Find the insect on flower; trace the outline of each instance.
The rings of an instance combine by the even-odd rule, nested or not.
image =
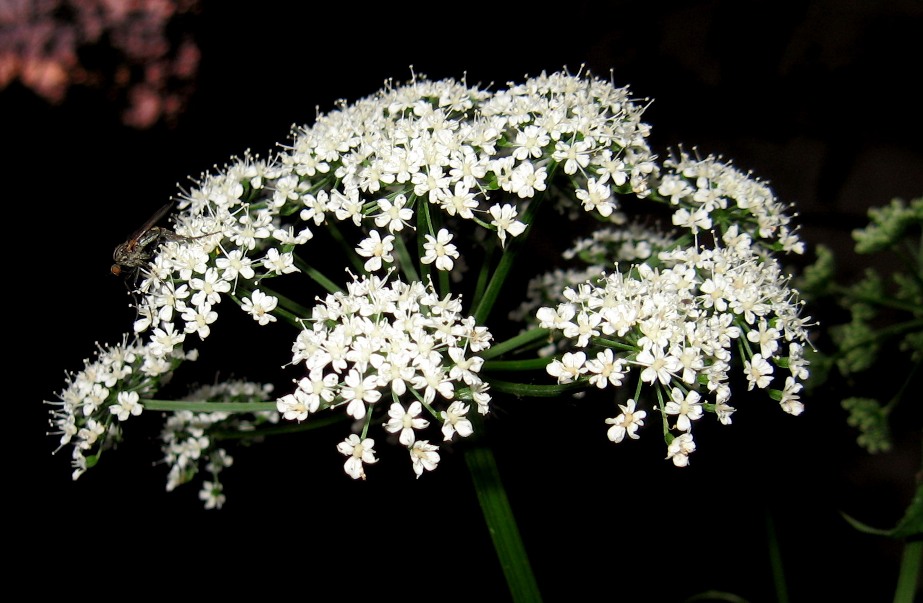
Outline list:
[[[157,211],[137,230],[123,243],[119,244],[113,252],[113,264],[110,271],[115,275],[120,277],[128,269],[133,270],[138,268],[150,260],[153,253],[160,244],[172,241],[186,241],[207,236],[214,233],[208,233],[194,237],[190,237],[177,234],[168,228],[156,226],[159,221],[167,214],[173,205],[172,200]]]

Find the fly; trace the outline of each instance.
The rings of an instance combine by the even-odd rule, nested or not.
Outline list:
[[[186,240],[190,238],[180,235],[167,228],[155,226],[171,209],[173,202],[168,202],[156,212],[136,231],[123,243],[119,244],[113,252],[113,259],[114,263],[111,268],[111,272],[118,277],[128,269],[135,269],[143,265],[151,259],[153,253],[159,245],[164,242]]]

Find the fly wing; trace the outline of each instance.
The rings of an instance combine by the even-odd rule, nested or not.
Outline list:
[[[167,214],[175,203],[171,200],[159,209],[138,229],[134,232],[128,240],[128,243],[132,249],[137,245],[139,240]]]
[[[136,267],[148,259],[148,255],[144,252],[144,248],[159,236],[159,232],[166,230],[154,226],[171,210],[174,201],[170,201],[159,209],[138,229],[127,240],[116,247],[113,253],[114,264],[111,268],[111,272],[116,275],[120,275],[125,267]]]

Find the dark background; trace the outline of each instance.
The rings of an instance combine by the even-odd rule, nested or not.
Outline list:
[[[868,207],[923,193],[923,150],[918,87],[923,10],[919,2],[720,2],[573,2],[548,6],[458,5],[332,5],[324,15],[281,0],[252,3],[207,2],[183,26],[194,33],[202,54],[194,95],[175,126],[136,130],[120,124],[118,111],[99,91],[73,89],[64,102],[53,106],[17,83],[0,92],[10,237],[7,285],[14,413],[6,497],[16,505],[6,524],[20,564],[49,573],[33,586],[67,597],[74,589],[102,592],[124,585],[156,593],[239,595],[259,590],[315,598],[420,595],[447,600],[506,600],[503,581],[460,451],[445,453],[440,469],[415,481],[404,456],[387,449],[368,482],[356,483],[341,472],[341,427],[235,452],[236,464],[223,475],[229,502],[221,512],[202,511],[194,486],[166,494],[153,421],[132,420],[135,435],[77,482],[71,482],[67,452],[52,457],[44,404],[64,386],[64,371],[79,370],[97,342],[117,342],[133,318],[123,284],[109,273],[112,248],[191,178],[249,149],[262,154],[288,139],[289,127],[378,90],[386,79],[407,80],[412,72],[504,86],[542,71],[587,69],[654,100],[646,115],[653,147],[662,153],[679,144],[723,156],[769,182],[780,200],[795,203],[806,242],[832,245],[848,279],[863,263],[851,255],[850,229],[863,225]],[[795,419],[762,398],[738,398],[732,427],[700,426],[690,468],[674,469],[653,429],[637,441],[614,446],[604,436],[611,405],[598,401],[500,401],[488,427],[530,557],[546,600],[682,601],[711,589],[732,592],[751,602],[774,601],[767,541],[767,517],[779,541],[791,600],[891,600],[900,550],[897,544],[852,530],[839,515],[842,510],[880,528],[893,526],[909,503],[920,462],[920,413],[900,417],[895,451],[872,457],[860,450],[839,406],[841,389],[836,386],[806,400],[807,412]],[[189,380],[231,375],[269,379],[288,350],[265,350],[224,312],[200,366],[189,365]]]

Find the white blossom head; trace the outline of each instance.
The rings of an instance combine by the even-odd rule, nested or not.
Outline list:
[[[418,441],[433,422],[441,426],[444,439],[470,436],[474,431],[465,400],[474,401],[480,414],[488,413],[490,397],[479,374],[483,360],[476,353],[489,347],[491,334],[461,313],[461,301],[450,296],[439,297],[432,286],[373,277],[358,277],[349,284],[346,292],[331,293],[318,303],[293,344],[293,364],[304,367],[305,375],[295,381],[296,390],[277,399],[277,409],[286,420],[309,421],[317,413],[340,408],[354,421],[362,436],[356,441],[349,439],[339,447],[348,458],[344,469],[354,478],[365,478],[364,464],[371,463],[374,440],[367,435],[370,430],[381,428],[396,438],[396,443],[410,449],[415,468],[433,469],[439,458],[436,445]]]

